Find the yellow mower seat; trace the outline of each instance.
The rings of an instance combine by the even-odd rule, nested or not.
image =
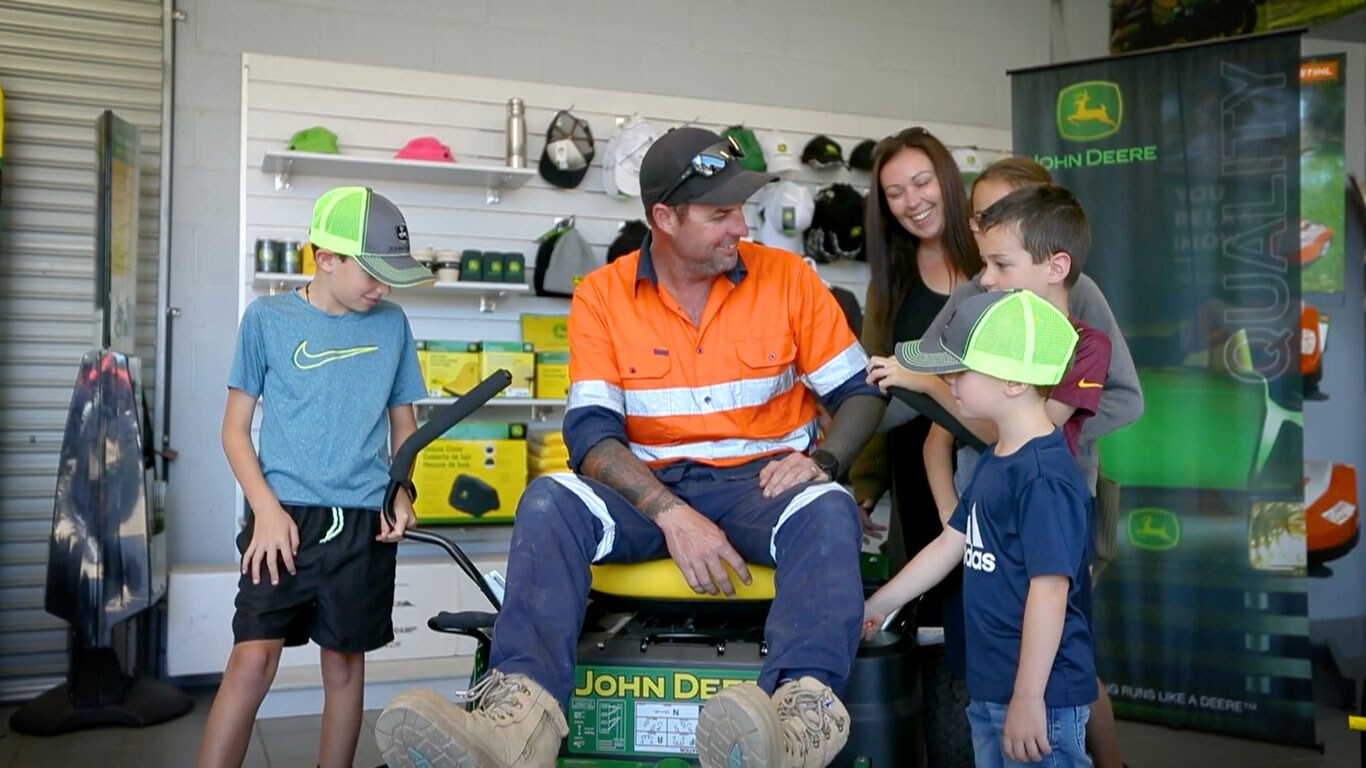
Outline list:
[[[753,583],[747,586],[726,566],[736,591],[735,598],[728,598],[723,594],[696,593],[688,585],[674,561],[668,558],[631,564],[607,564],[591,566],[592,590],[601,594],[616,597],[655,600],[685,600],[772,601],[775,593],[774,568],[750,564],[748,567]]]

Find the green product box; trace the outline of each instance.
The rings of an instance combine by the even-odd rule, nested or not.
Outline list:
[[[509,283],[525,284],[526,280],[525,273],[525,258],[523,254],[519,253],[504,253],[503,256],[504,265],[503,270],[503,281]]]
[[[460,280],[467,282],[479,282],[485,280],[484,265],[484,253],[477,250],[464,250],[462,254],[460,266]]]
[[[485,252],[483,256],[483,280],[487,282],[504,282],[504,275],[505,259],[504,254],[493,252]]]

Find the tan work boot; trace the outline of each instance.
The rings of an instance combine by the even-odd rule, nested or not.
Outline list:
[[[848,741],[851,721],[846,708],[830,688],[810,676],[779,686],[772,698],[783,730],[784,765],[790,768],[826,768]]]
[[[701,768],[771,768],[782,765],[781,724],[772,700],[754,683],[744,683],[726,687],[708,699],[701,708],[695,734],[695,745]]]
[[[568,731],[566,721],[556,700],[543,687],[524,675],[505,675],[493,669],[465,695],[467,700],[477,705],[471,712],[430,690],[412,689],[395,698],[377,719],[376,743],[388,766],[407,768],[554,768],[561,741]]]
[[[700,711],[696,734],[696,745],[700,763],[705,768],[823,768],[830,763],[847,742],[850,724],[847,710],[829,688],[810,676],[781,685],[770,699],[754,684],[743,684],[727,687],[708,700]]]

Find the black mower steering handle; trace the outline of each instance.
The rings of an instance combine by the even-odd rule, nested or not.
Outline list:
[[[421,450],[484,405],[497,394],[512,383],[512,375],[504,368],[492,374],[468,393],[454,402],[433,412],[425,424],[405,440],[395,453],[390,469],[380,512],[390,524],[394,524],[393,503],[400,489],[410,486],[410,477],[414,461]],[[405,539],[437,546],[447,552],[480,589],[496,610],[501,607],[501,601],[489,587],[475,565],[455,543],[441,535],[410,529],[403,534]]]

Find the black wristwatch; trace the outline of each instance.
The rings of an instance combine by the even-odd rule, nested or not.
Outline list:
[[[810,452],[809,456],[820,470],[828,476],[831,481],[838,481],[840,468],[838,460],[832,453],[826,450],[818,448]]]

